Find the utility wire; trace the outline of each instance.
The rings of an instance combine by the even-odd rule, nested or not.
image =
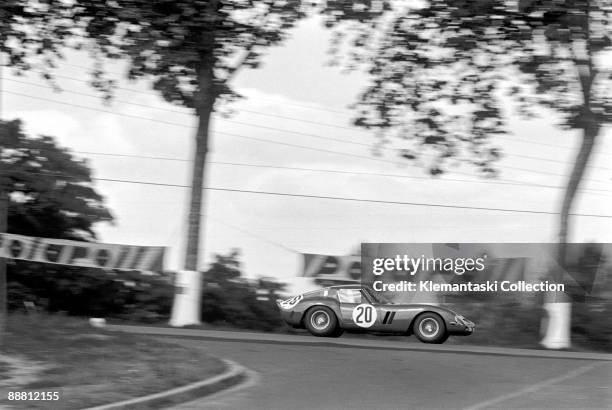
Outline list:
[[[161,120],[130,114],[116,112],[67,102],[10,91],[5,91],[5,93],[16,95],[28,98],[51,102],[59,104],[100,112],[137,119],[145,120],[185,128],[193,129],[195,127],[174,122]],[[374,158],[367,156],[317,148],[275,141],[254,137],[249,137],[231,133],[223,132],[215,132],[218,134],[226,135],[251,140],[280,145],[288,146],[340,155],[355,157],[369,160],[395,164],[412,166],[416,167],[416,165],[397,162],[392,162],[387,160]],[[549,172],[516,167],[504,166],[504,168],[546,175],[562,177],[568,176]],[[338,142],[346,142],[346,141],[320,136],[314,136],[319,138],[331,140]],[[603,183],[609,184],[609,181],[591,179],[584,180]],[[455,173],[471,176],[470,174],[462,173],[455,171]],[[301,135],[308,135],[305,133],[297,133]],[[274,128],[262,126],[264,128]],[[358,145],[363,145],[359,143],[354,143]],[[371,145],[365,144],[367,146]]]
[[[572,149],[572,147],[563,145],[553,144],[533,141],[512,137],[507,137],[499,135],[495,138],[501,139],[528,144],[544,146],[565,149]],[[120,90],[154,96],[159,97],[159,94],[153,92],[123,87],[115,86],[115,88]],[[83,83],[89,84],[89,81],[73,77],[55,74],[54,73],[54,77],[67,79]],[[292,132],[287,130],[281,130],[279,131]]]
[[[263,168],[270,169],[281,169],[285,170],[315,172],[356,175],[362,175],[384,177],[389,177],[433,181],[432,177],[416,176],[401,174],[358,171],[337,170],[302,167],[297,167],[274,165],[233,162],[219,161],[209,161],[210,164],[243,167]],[[485,180],[473,180],[444,177],[435,181],[448,182],[456,182],[497,185],[529,186],[532,187],[556,189],[566,189],[560,186],[542,184],[509,180],[506,179],[497,181]],[[179,158],[152,156],[132,154],[122,154],[106,153],[86,151],[72,151],[72,153],[83,155],[94,155],[116,157],[124,158],[122,157],[145,159],[162,160],[182,162],[192,162],[191,160]],[[612,193],[612,190],[588,188],[581,188],[580,191],[590,191],[597,192]]]
[[[319,122],[281,115],[256,111],[243,108],[239,108],[240,112],[245,112],[257,115],[284,119],[311,124],[355,131],[355,127],[344,126]],[[119,99],[113,101],[123,104],[136,106],[185,115],[193,115],[185,110],[157,107],[147,104],[143,104]],[[539,161],[543,161],[567,165],[566,161],[514,153],[505,153],[503,154],[512,157],[522,158]],[[51,86],[7,78],[5,80],[47,89],[53,89]],[[93,98],[99,98],[99,96],[90,93],[86,93],[68,90],[62,90],[62,92],[71,94],[80,95]],[[336,139],[334,141],[357,145],[366,146],[370,147],[370,144],[356,142]],[[260,126],[256,124],[240,122],[226,119],[221,120],[249,126]],[[606,170],[612,170],[612,168],[603,167],[590,165],[591,168],[596,168]],[[287,130],[271,127],[265,127],[270,129],[287,132],[293,132]],[[300,134],[312,137],[321,137],[313,134]],[[395,148],[381,147],[381,149],[393,150]],[[85,81],[70,77],[66,77],[78,81]],[[152,95],[157,94],[146,92]]]
[[[355,131],[355,127],[344,126],[303,119],[270,113],[266,113],[242,108],[238,111],[264,116],[283,119],[321,126],[324,126]],[[163,111],[185,115],[194,115],[190,113],[184,111],[186,110],[157,107],[148,104],[144,104],[118,99],[114,99],[118,103]],[[514,153],[503,153],[507,156],[568,165],[566,161]],[[371,144],[325,137],[308,133],[297,133],[297,135],[301,135],[318,138],[323,138],[338,142],[362,146],[371,147]],[[294,131],[265,126],[222,118],[221,120],[232,123],[243,125],[275,130],[284,132],[295,133]],[[53,89],[51,86],[12,79],[6,79],[6,80],[47,89]],[[68,90],[62,90],[62,92],[99,99],[99,96],[90,93],[86,93]],[[587,165],[591,168],[606,170],[612,170],[612,168],[591,165]],[[395,150],[395,148],[387,147],[380,147],[380,149],[387,150]],[[529,169],[513,168],[518,170],[533,171]],[[149,94],[155,95],[153,92]]]
[[[513,213],[534,214],[559,215],[558,212],[532,210],[526,210],[510,208],[500,208],[442,204],[419,202],[414,202],[396,201],[362,198],[343,197],[320,195],[300,194],[281,192],[252,190],[218,187],[203,187],[204,190],[223,192],[228,192],[277,196],[329,200],[346,201],[364,203],[372,203],[413,206],[440,208],[491,211]],[[90,180],[155,186],[191,188],[187,185],[155,182],[93,177]],[[612,218],[612,215],[574,213],[570,213],[571,216],[577,216],[599,218]],[[49,175],[50,174],[32,172],[31,174]]]
[[[330,141],[349,144],[358,146],[362,146],[370,148],[372,145],[368,143],[364,143],[336,138],[323,136],[315,134],[292,130],[283,129],[259,124],[224,118],[219,118],[219,120],[234,124],[241,125],[287,133],[297,135],[310,137]],[[192,115],[181,110],[169,109],[157,107],[154,107],[150,105],[122,100],[114,100],[123,104],[149,108],[168,112],[186,115]],[[92,94],[78,92],[67,90],[62,92],[96,98],[100,97]],[[8,80],[41,87],[48,89],[52,89],[52,87],[15,80],[9,79]],[[25,94],[18,94],[23,96],[38,99],[40,99],[44,97],[32,96]],[[58,100],[54,100],[46,99],[62,104],[63,102]],[[357,129],[345,126],[345,128],[354,131]],[[108,110],[104,110],[104,112],[115,113],[114,111]],[[317,122],[313,121],[305,121],[311,123],[318,124]],[[386,147],[381,147],[384,149],[393,149]],[[85,108],[90,108],[92,107],[81,106]],[[156,95],[151,93],[146,92],[147,94]],[[6,92],[16,94],[16,92]],[[298,118],[293,120],[300,121]],[[147,119],[144,117],[138,117],[140,118]]]
[[[355,127],[327,123],[288,116],[278,114],[268,113],[242,108],[239,111],[262,116],[284,119],[294,121],[321,126],[356,131]],[[158,110],[185,115],[193,115],[192,113],[186,112],[186,109],[176,109],[160,107],[156,107],[148,104],[144,104],[120,99],[113,99],[114,102]],[[8,78],[5,78],[5,80],[26,85],[52,90],[54,89],[51,85],[40,84]],[[62,89],[61,92],[71,94],[100,99],[100,96],[94,94]],[[73,79],[76,81],[84,81],[82,80]],[[150,93],[152,95],[156,94]]]
[[[298,194],[278,192],[250,190],[210,187],[205,187],[206,190],[229,192],[234,192],[251,194],[270,195],[288,197],[295,197],[317,199],[347,201],[367,203],[376,203],[425,207],[446,208],[472,210],[477,210],[501,212],[555,215],[559,215],[558,212],[513,209],[505,208],[480,207],[472,206],[452,205],[415,202],[393,201],[383,200],[328,196],[318,195]],[[575,216],[602,218],[612,218],[612,215],[591,214],[571,213],[568,215]]]
[[[194,130],[196,128],[193,126],[175,122],[156,119],[137,115],[117,112],[109,110],[72,103],[57,100],[43,97],[35,96],[18,92],[10,91],[4,91],[5,93],[33,99],[55,103],[104,113],[131,118],[149,121],[168,125],[182,127]],[[269,142],[284,145],[288,145],[283,143],[249,137],[223,132],[216,132],[218,133],[237,137]],[[308,135],[323,139],[339,142],[347,143],[347,141],[322,136]],[[369,147],[371,145],[348,141],[349,144],[360,145]],[[265,126],[261,126],[262,128],[271,129],[278,131],[283,131],[283,130]],[[347,153],[341,153],[327,150],[327,152],[345,155]],[[300,135],[305,135],[307,134],[291,131],[286,131],[290,133],[297,133]],[[373,159],[370,157],[358,156],[362,158]],[[241,123],[245,125],[252,125],[247,123]]]
[[[345,109],[323,107],[305,104],[298,104],[300,103],[282,101],[283,104],[285,104],[303,108],[327,112],[339,114],[343,114],[348,115],[352,114],[352,111]],[[85,80],[79,79],[72,77],[66,76],[62,76],[54,74],[55,77],[70,79],[75,81],[84,82],[88,82]],[[139,93],[156,94],[149,92],[128,88],[122,88],[123,90],[128,91]],[[66,65],[84,69],[89,70],[92,68],[90,67],[66,63],[62,65]],[[105,71],[109,74],[124,77],[124,73]],[[262,98],[262,99],[278,103],[282,103],[278,99],[268,98]]]
[[[365,203],[373,203],[399,205],[442,208],[489,211],[500,212],[534,214],[559,215],[558,212],[531,210],[526,210],[507,208],[501,208],[468,206],[415,202],[393,201],[372,199],[341,197],[319,195],[299,194],[269,191],[249,190],[228,188],[212,187],[204,187],[203,189],[211,191],[228,192],[265,195],[288,197],[293,197],[315,199],[345,201]],[[161,186],[190,188],[186,185],[168,184],[139,181],[132,181],[116,179],[98,178],[91,178],[95,180],[115,182],[143,184]],[[599,218],[612,218],[612,215],[570,213],[571,216],[577,216]]]
[[[278,242],[272,240],[264,236],[254,233],[243,228],[238,227],[228,223],[220,219],[212,217],[206,214],[201,214],[201,216],[230,228],[263,241],[268,243],[279,248],[294,254],[301,254],[301,252],[286,246]]]

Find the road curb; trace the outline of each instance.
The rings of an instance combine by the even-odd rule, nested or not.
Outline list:
[[[221,360],[227,365],[227,370],[221,374],[207,379],[157,393],[122,401],[99,406],[87,408],[83,410],[92,410],[155,409],[192,401],[211,395],[236,386],[246,381],[249,377],[249,370],[234,361],[223,359]]]
[[[169,337],[184,337],[223,341],[297,345],[335,347],[341,348],[346,347],[362,349],[391,350],[400,350],[420,352],[505,356],[542,358],[582,360],[612,361],[612,354],[602,353],[581,352],[546,350],[494,347],[467,345],[437,345],[415,344],[393,341],[378,341],[372,342],[373,339],[361,340],[335,339],[299,336],[248,332],[215,331],[144,326],[109,325],[106,330]]]

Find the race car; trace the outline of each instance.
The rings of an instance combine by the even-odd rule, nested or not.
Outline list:
[[[382,295],[365,286],[359,285],[338,285],[310,292],[277,302],[283,320],[295,328],[306,328],[313,336],[330,337],[338,337],[345,331],[365,331],[375,333],[414,335],[423,343],[443,343],[451,335],[471,335],[476,324],[449,309],[440,306],[427,304],[393,304]]]

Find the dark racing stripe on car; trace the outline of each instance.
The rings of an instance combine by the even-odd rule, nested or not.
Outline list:
[[[396,314],[395,310],[394,312],[391,313],[389,320],[387,324],[391,324],[393,321]]]
[[[387,324],[387,321],[389,317],[391,312],[389,311],[387,311],[384,317],[382,322],[383,324]]]

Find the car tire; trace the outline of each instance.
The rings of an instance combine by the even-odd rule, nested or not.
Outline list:
[[[440,344],[447,340],[448,335],[444,321],[438,314],[432,313],[424,313],[417,317],[413,325],[413,332],[420,341],[424,343]]]
[[[344,332],[344,330],[339,326],[337,326],[336,329],[330,336],[331,337],[337,338],[341,336]]]
[[[337,318],[334,312],[330,308],[323,306],[316,306],[309,309],[306,314],[304,320],[304,324],[307,329],[312,335],[322,337],[333,337],[341,331],[339,327]]]

